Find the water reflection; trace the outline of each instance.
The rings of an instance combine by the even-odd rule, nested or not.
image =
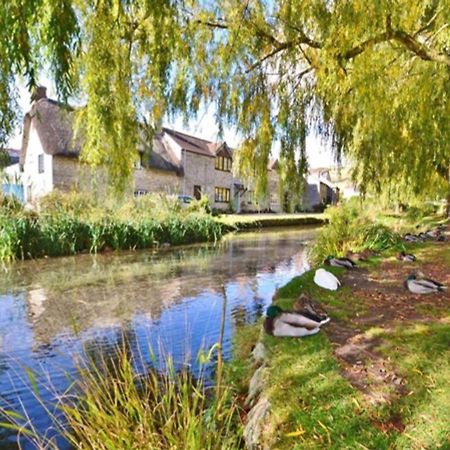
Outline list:
[[[253,321],[262,314],[277,288],[307,269],[306,252],[308,243],[315,235],[315,229],[294,230],[290,229],[231,236],[215,247],[207,245],[177,249],[163,253],[149,251],[118,255],[81,256],[21,263],[0,274],[0,393],[2,403],[15,407],[22,402],[41,430],[51,425],[48,418],[30,392],[23,371],[23,365],[41,374],[39,381],[44,390],[43,397],[47,401],[52,399],[68,385],[68,374],[74,374],[74,356],[84,353],[95,359],[110,351],[125,337],[130,352],[139,352],[146,364],[151,362],[150,347],[155,353],[158,364],[162,365],[161,354],[171,354],[176,364],[189,364],[195,367],[197,353],[202,348],[211,346],[218,341],[224,294],[227,302],[224,350],[226,356],[230,354],[233,331],[236,326]],[[8,448],[4,437],[2,448]]]

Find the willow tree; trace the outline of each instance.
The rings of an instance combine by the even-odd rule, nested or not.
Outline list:
[[[198,0],[12,0],[0,13],[0,30],[9,40],[0,39],[0,119],[5,131],[13,120],[14,78],[22,73],[32,86],[38,66],[47,64],[54,76],[61,95],[76,94],[87,101],[82,113],[86,143],[83,157],[92,164],[107,164],[120,187],[130,173],[135,155],[139,123],[146,123],[151,130],[157,128],[165,115],[181,113],[188,117],[196,114],[202,104],[215,103],[218,126],[233,125],[244,136],[237,160],[243,177],[257,177],[256,193],[263,193],[267,185],[267,168],[274,141],[280,143],[285,186],[296,187],[305,167],[305,136],[312,128],[332,142],[337,157],[345,155],[355,162],[355,176],[363,189],[377,189],[391,183],[406,192],[421,193],[430,188],[430,180],[435,179],[450,193],[449,171],[450,161],[449,81],[450,67],[450,0],[392,0],[331,2],[327,0],[228,0],[207,2]]]

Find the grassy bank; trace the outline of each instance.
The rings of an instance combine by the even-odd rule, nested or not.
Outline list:
[[[323,225],[326,221],[326,216],[323,214],[305,214],[253,214],[231,215],[224,215],[219,217],[218,221],[228,227],[236,229],[239,231],[269,227],[297,226],[316,225]]]
[[[380,245],[381,254],[361,263],[356,271],[348,272],[335,268],[328,268],[342,280],[343,287],[336,292],[326,291],[313,283],[314,269],[298,277],[277,292],[273,302],[289,310],[300,294],[305,291],[328,311],[332,322],[317,335],[301,339],[282,339],[264,335],[262,341],[266,349],[265,393],[271,403],[270,418],[265,426],[262,440],[268,447],[279,450],[332,448],[339,449],[450,449],[450,294],[446,292],[427,296],[414,295],[404,290],[402,283],[411,271],[419,269],[429,276],[450,285],[450,247],[448,243],[429,242],[406,246],[405,250],[414,252],[419,259],[415,264],[396,261],[394,256],[402,244],[394,238],[392,247]],[[250,348],[258,338],[261,324],[241,332],[230,377],[245,396],[245,386],[254,370],[249,361]],[[355,248],[348,244],[345,237],[347,222],[337,240],[342,253]],[[404,220],[397,231],[415,228],[410,220]],[[392,237],[392,229],[383,229],[383,234]],[[355,237],[362,251],[364,242]]]
[[[25,210],[19,203],[6,199],[0,199],[0,261],[35,258],[46,256],[59,256],[75,254],[81,252],[97,252],[107,250],[125,250],[155,247],[167,244],[176,245],[210,241],[214,241],[220,238],[227,228],[206,212],[204,205],[200,202],[195,202],[189,208],[183,209],[175,198],[159,195],[151,195],[120,202],[109,200],[104,202],[78,194],[62,194],[54,193],[43,200],[38,212]]]

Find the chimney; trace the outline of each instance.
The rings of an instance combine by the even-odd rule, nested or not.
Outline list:
[[[32,101],[36,102],[41,99],[43,98],[47,98],[47,93],[46,95],[47,88],[44,86],[37,86],[34,91],[34,92],[31,97]]]

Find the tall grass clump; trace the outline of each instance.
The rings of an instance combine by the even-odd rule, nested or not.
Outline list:
[[[176,450],[180,449],[199,450],[235,450],[241,447],[242,426],[237,401],[230,390],[207,387],[201,376],[196,378],[186,370],[176,371],[168,358],[166,362],[166,371],[162,373],[152,369],[143,374],[137,374],[135,361],[126,350],[122,349],[113,356],[102,356],[99,360],[86,362],[79,368],[77,380],[73,382],[71,389],[58,398],[57,404],[47,405],[40,397],[36,375],[28,370],[30,388],[52,421],[53,436],[49,437],[46,431],[38,430],[27,414],[9,410],[0,410],[1,426],[16,432],[22,444],[28,443],[36,448],[57,450],[58,444],[54,432],[69,443],[72,448],[82,450],[118,450],[123,449]]]
[[[9,200],[3,202],[0,206],[0,261],[48,256],[60,256],[74,254],[81,252],[96,252],[108,249],[117,250],[132,250],[158,246],[166,243],[176,245],[219,240],[225,230],[225,226],[214,219],[207,211],[207,203],[203,200],[193,203],[187,208],[182,208],[176,197],[159,194],[152,194],[136,198],[98,200],[85,193],[61,193],[56,191],[43,198],[36,212],[25,211],[22,207]]]
[[[327,212],[329,223],[321,229],[311,253],[312,258],[314,262],[322,262],[328,255],[337,256],[344,256],[350,252],[358,252],[369,249],[375,251],[381,251],[398,245],[402,242],[400,235],[394,232],[386,226],[376,221],[364,207],[364,205],[354,201],[343,202],[338,206],[327,208]]]

